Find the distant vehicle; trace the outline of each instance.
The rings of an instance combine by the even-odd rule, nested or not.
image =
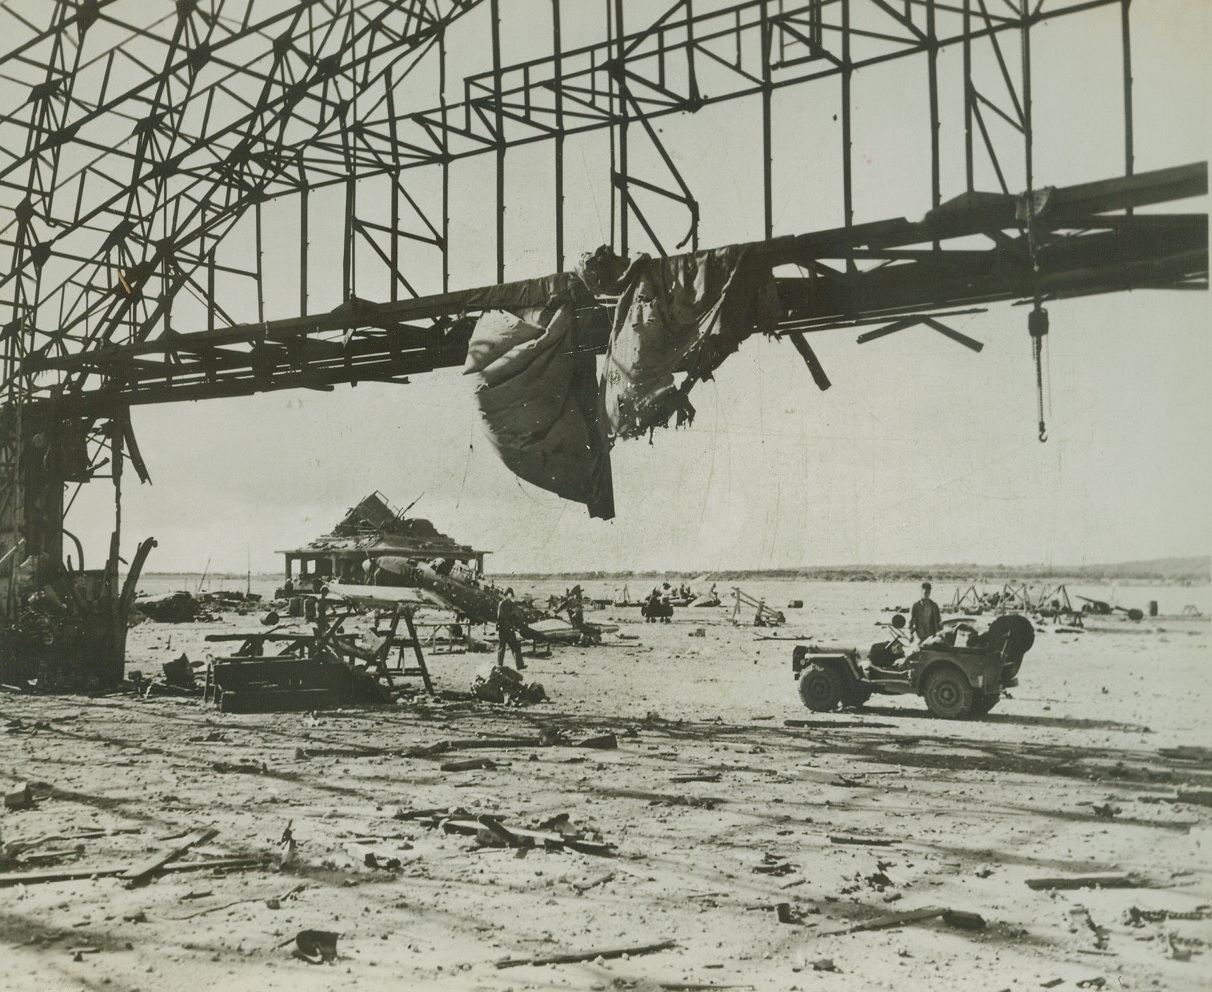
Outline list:
[[[931,713],[945,719],[963,719],[988,713],[1000,700],[1003,690],[1018,684],[1017,676],[1025,653],[1033,646],[1035,634],[1031,621],[1021,614],[1007,614],[997,617],[982,631],[973,617],[948,619],[943,630],[915,649],[904,630],[906,618],[898,613],[890,624],[880,624],[890,629],[891,638],[874,644],[863,659],[861,650],[800,644],[793,650],[792,667],[802,701],[811,711],[828,712],[840,707],[860,707],[874,694],[923,696]]]

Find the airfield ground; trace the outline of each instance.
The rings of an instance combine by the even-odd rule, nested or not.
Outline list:
[[[459,698],[486,655],[436,656],[430,664],[443,697],[341,712],[226,715],[184,698],[0,696],[0,775],[34,785],[35,806],[0,815],[4,843],[55,836],[28,854],[61,852],[29,868],[134,866],[208,825],[219,832],[180,860],[257,856],[264,866],[166,873],[137,888],[107,876],[0,889],[0,986],[6,990],[635,989],[753,988],[762,990],[941,989],[1212,989],[1212,808],[1212,735],[1208,621],[1106,619],[1085,634],[1042,633],[1022,668],[1022,685],[979,723],[934,720],[917,698],[903,697],[853,713],[811,714],[799,702],[790,670],[790,642],[760,638],[810,632],[852,642],[877,639],[867,601],[895,599],[896,590],[863,588],[864,604],[846,606],[847,590],[823,592],[777,632],[733,625],[726,610],[680,611],[672,625],[643,625],[635,611],[604,610],[628,637],[530,660],[527,675],[544,683],[550,701],[522,710]],[[248,615],[213,624],[146,624],[131,631],[130,666],[150,671],[181,653],[203,658],[206,632],[257,627]],[[409,816],[430,809],[458,822],[488,814],[504,825],[581,838],[559,849],[498,847]],[[338,960],[317,966],[291,955],[302,929],[336,932]],[[502,961],[669,943],[667,949],[576,963],[498,966]],[[1126,875],[1118,888],[1031,888],[1030,879]],[[435,743],[524,737],[525,745],[436,751]],[[538,743],[541,734],[569,742],[614,733],[614,750]],[[487,758],[490,766],[443,771],[443,763]],[[292,862],[280,866],[287,824],[296,843]]]

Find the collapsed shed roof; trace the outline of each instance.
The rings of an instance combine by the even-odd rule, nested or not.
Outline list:
[[[316,554],[398,555],[402,557],[471,559],[486,553],[456,541],[440,531],[427,519],[406,516],[406,511],[395,511],[383,495],[377,491],[370,494],[349,510],[331,532],[315,539],[301,547],[277,552],[288,556],[306,556]]]

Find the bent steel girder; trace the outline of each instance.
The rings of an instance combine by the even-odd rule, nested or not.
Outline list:
[[[1208,273],[1207,216],[1127,212],[1207,193],[1207,165],[1197,164],[1048,191],[1048,206],[1037,215],[1035,257],[1017,223],[1018,197],[993,194],[957,197],[918,222],[892,219],[747,244],[745,251],[771,270],[797,266],[804,275],[776,277],[780,316],[776,332],[784,335],[878,324],[888,325],[859,338],[868,341],[917,322],[933,325],[952,308],[1040,298],[1046,300],[1135,289],[1206,289]],[[100,348],[72,356],[26,360],[30,373],[54,370],[95,376],[100,388],[56,401],[57,409],[73,416],[109,416],[131,405],[243,395],[289,388],[331,389],[335,384],[364,381],[405,382],[408,376],[462,364],[475,315],[489,308],[543,302],[546,286],[573,278],[566,275],[523,283],[458,291],[394,302],[358,301],[326,313],[172,336],[170,353],[160,341]],[[604,351],[611,322],[608,302],[577,311],[585,347]]]

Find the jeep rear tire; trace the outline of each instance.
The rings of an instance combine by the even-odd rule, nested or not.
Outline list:
[[[964,719],[973,713],[974,693],[965,675],[955,666],[948,664],[934,670],[927,678],[924,695],[929,710],[935,715],[944,719]]]
[[[973,715],[982,716],[988,713],[1000,700],[1001,696],[1000,692],[995,692],[987,693],[983,692],[974,694],[972,711]]]
[[[828,712],[836,709],[841,701],[843,688],[841,680],[837,673],[833,670],[814,663],[806,668],[800,677],[799,694],[805,706],[815,712]]]

